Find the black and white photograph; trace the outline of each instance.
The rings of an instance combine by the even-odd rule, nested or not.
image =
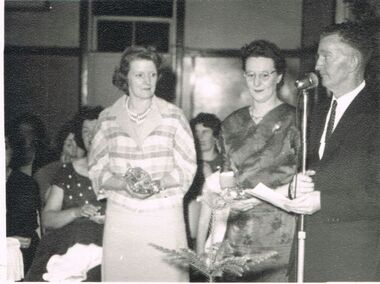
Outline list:
[[[0,155],[1,159],[0,280],[14,282],[268,282],[274,283],[380,282],[380,0],[1,0],[1,102]]]

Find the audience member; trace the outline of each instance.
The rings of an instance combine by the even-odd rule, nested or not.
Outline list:
[[[161,64],[160,56],[151,48],[134,46],[126,49],[122,55],[120,64],[114,72],[113,83],[126,94],[101,113],[89,160],[90,176],[99,197],[105,194],[108,198],[103,247],[103,281],[163,281],[188,281],[188,274],[183,270],[165,261],[165,254],[150,245],[151,243],[171,249],[186,247],[186,237],[183,213],[183,196],[190,186],[196,170],[196,156],[191,129],[181,109],[155,96],[155,91]]]
[[[196,174],[192,184],[189,190],[186,194],[184,200],[185,218],[187,226],[187,231],[190,248],[195,248],[195,240],[198,228],[198,225],[201,208],[201,203],[196,200],[201,193],[205,178],[214,172],[220,169],[223,161],[222,156],[218,149],[217,143],[219,134],[221,121],[216,115],[209,113],[200,113],[190,121],[190,124],[194,134],[197,153],[197,163],[198,165]],[[207,226],[209,221],[207,221]]]
[[[14,151],[17,151],[17,146],[22,147],[15,142],[16,139],[6,130],[5,144],[6,148],[6,226],[6,233],[7,237],[13,237],[19,240],[23,258],[25,275],[31,265],[36,249],[40,239],[36,231],[38,227],[38,215],[37,213],[40,208],[40,203],[38,187],[35,181],[30,176],[23,173],[10,167],[10,163]]]
[[[314,186],[316,191],[293,199],[288,209],[300,214],[305,214],[306,243],[305,247],[304,280],[308,282],[349,281],[380,281],[379,259],[380,255],[380,148],[379,90],[369,90],[364,77],[367,64],[376,45],[376,38],[358,24],[347,22],[331,25],[323,30],[319,43],[316,70],[320,73],[323,86],[333,93],[326,105],[317,106],[311,117],[308,160],[309,176],[297,189]],[[296,280],[295,255],[293,256],[290,272],[292,282]]]
[[[87,244],[93,243],[99,246],[102,246],[103,223],[105,206],[104,202],[98,201],[88,177],[88,165],[87,156],[68,163],[63,163],[55,178],[45,206],[42,212],[42,218],[43,224],[47,232],[42,238],[39,246],[32,266],[26,278],[27,281],[43,281],[42,276],[46,271],[46,265],[51,256],[55,254],[63,254],[76,243]],[[78,146],[88,151],[90,148],[98,116],[102,109],[101,107],[83,107],[74,120],[74,138]],[[87,281],[100,281],[100,270],[99,266],[88,273]]]
[[[37,170],[33,177],[37,182],[39,187],[42,206],[45,204],[49,194],[49,190],[51,186],[55,176],[64,163],[69,163],[76,159],[83,158],[85,154],[85,150],[79,147],[75,141],[74,135],[73,124],[73,119],[64,124],[62,128],[59,132],[57,136],[57,146],[55,151],[56,159],[52,162],[44,166]]]
[[[38,169],[51,161],[52,157],[49,147],[49,141],[44,124],[38,116],[28,113],[24,113],[14,119],[12,123],[12,136],[16,139],[15,143],[19,145],[15,149],[11,163],[12,168],[20,171],[30,176],[32,176],[36,171]]]
[[[202,206],[202,203],[196,198],[201,195],[203,185],[206,177],[212,173],[220,169],[223,162],[222,156],[218,149],[217,144],[221,121],[215,114],[207,113],[200,113],[189,122],[194,135],[197,155],[197,170],[192,184],[189,190],[184,197],[184,212],[188,242],[190,248],[195,250],[196,244],[196,239],[198,230],[198,226],[204,226],[206,231],[208,230],[211,217],[211,212],[208,206]],[[190,281],[193,282],[206,281],[206,278],[195,270],[190,267]]]

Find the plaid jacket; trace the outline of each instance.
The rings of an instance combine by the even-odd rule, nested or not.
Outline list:
[[[182,203],[183,196],[190,186],[196,171],[196,156],[193,137],[188,122],[181,109],[162,99],[154,97],[152,103],[152,110],[146,119],[149,120],[148,126],[144,125],[146,135],[137,135],[139,142],[132,138],[132,128],[137,129],[137,134],[142,133],[139,129],[131,126],[125,106],[125,95],[100,114],[96,132],[89,155],[89,176],[92,181],[95,191],[99,197],[104,196],[111,200],[131,209],[138,210],[161,207]],[[153,180],[158,180],[166,174],[170,174],[181,186],[166,189],[146,199],[142,200],[132,198],[123,191],[104,190],[101,185],[113,175],[119,176],[124,175],[129,167],[140,167],[149,173]]]

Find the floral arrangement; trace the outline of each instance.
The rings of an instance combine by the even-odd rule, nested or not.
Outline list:
[[[254,257],[243,256],[239,257],[234,256],[231,246],[228,242],[213,244],[206,252],[199,255],[192,250],[183,248],[179,250],[172,250],[153,244],[150,245],[166,254],[166,258],[168,261],[181,267],[187,267],[191,266],[201,273],[206,276],[209,282],[214,282],[216,277],[221,277],[224,273],[228,273],[239,276],[243,275],[244,271],[248,269],[248,264],[251,265],[258,264],[277,254],[276,252],[272,251],[267,252],[255,255]]]
[[[162,247],[155,244],[150,245],[166,254],[166,260],[180,267],[192,267],[207,277],[210,282],[214,282],[216,277],[221,277],[223,273],[227,273],[241,277],[245,271],[254,265],[261,263],[270,258],[278,254],[274,251],[268,251],[252,255],[235,256],[232,248],[228,241],[225,241],[213,244],[204,253],[198,254],[192,250],[185,248],[177,250],[173,250]],[[244,189],[237,186],[225,187],[219,192],[213,192],[207,197],[200,197],[198,200],[206,203],[212,210],[212,216],[210,232],[210,236],[214,235],[216,220],[216,214],[228,208],[234,200],[241,200],[249,197],[244,191]]]

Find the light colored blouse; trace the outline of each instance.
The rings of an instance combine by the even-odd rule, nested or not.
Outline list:
[[[152,101],[152,109],[142,124],[136,124],[129,119],[125,105],[126,97],[125,95],[100,114],[95,135],[89,155],[89,176],[93,183],[94,189],[99,198],[104,197],[123,206],[133,210],[146,210],[177,205],[182,203],[183,196],[190,186],[196,172],[196,156],[193,137],[189,124],[181,109],[155,96]],[[106,190],[101,186],[112,176],[123,176],[129,167],[140,167],[150,174],[153,180],[160,180],[165,174],[169,174],[180,186],[166,189],[143,200],[132,198],[124,190]]]

